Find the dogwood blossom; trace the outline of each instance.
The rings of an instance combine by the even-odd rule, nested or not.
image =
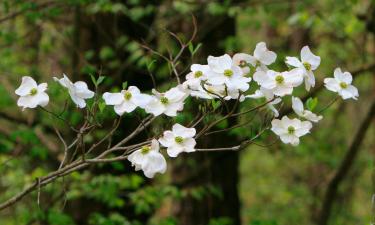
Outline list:
[[[145,176],[149,178],[153,178],[156,173],[165,173],[166,169],[167,169],[167,165],[166,161],[164,157],[159,151],[159,144],[157,140],[153,139],[150,145],[143,146],[141,149],[135,151],[128,156],[128,160],[132,163],[132,166],[135,166],[135,170],[137,171],[139,170],[143,170]]]
[[[255,67],[256,67],[257,70],[261,70],[266,71],[269,69],[266,67],[276,61],[277,56],[275,52],[268,50],[268,49],[265,42],[259,42],[256,46],[253,56],[251,56],[251,59],[249,59],[250,64]]]
[[[163,137],[160,138],[159,141],[164,147],[167,147],[167,152],[170,157],[176,157],[182,152],[193,152],[195,151],[194,146],[195,148],[196,143],[195,139],[193,137],[195,136],[196,132],[195,128],[187,128],[177,123],[177,124],[173,125],[172,130],[172,131],[168,130],[163,133]]]
[[[312,123],[308,121],[302,121],[298,119],[290,119],[286,116],[283,116],[281,120],[277,119],[272,120],[272,126],[271,130],[280,137],[281,141],[286,144],[290,143],[294,146],[298,145],[300,141],[299,139],[300,137],[305,135],[310,132],[310,130],[312,127]]]
[[[298,68],[301,70],[304,76],[305,80],[305,87],[307,91],[309,91],[311,87],[315,87],[315,78],[313,73],[314,69],[315,71],[319,65],[321,60],[319,56],[314,55],[311,51],[308,46],[304,46],[301,50],[301,62],[298,58],[294,57],[286,57],[286,63],[291,66]]]
[[[241,68],[233,63],[233,61],[229,55],[225,53],[225,55],[217,57],[209,56],[207,60],[208,60],[208,64],[211,70],[207,77],[210,84],[215,85],[220,85],[225,84],[228,88],[233,89],[237,89],[243,91],[248,90],[249,86],[248,82],[250,82],[252,78],[244,77]]]
[[[85,108],[86,104],[85,99],[89,99],[93,97],[94,96],[94,92],[88,89],[88,87],[86,83],[82,81],[78,81],[74,83],[72,83],[68,77],[64,74],[63,73],[63,78],[59,79],[55,77],[54,76],[54,80],[60,83],[63,87],[67,88],[70,96],[74,103],[80,108]]]
[[[121,116],[122,115],[126,112],[129,113],[131,112],[138,107],[144,108],[151,100],[151,96],[150,96],[146,94],[142,94],[138,88],[134,86],[130,86],[127,90],[122,90],[121,92],[117,93],[112,93],[106,92],[103,94],[103,98],[105,101],[107,105],[114,105],[114,109],[117,114]]]
[[[329,90],[335,92],[337,92],[343,99],[347,99],[352,98],[356,100],[359,95],[358,93],[358,89],[352,85],[351,86],[352,80],[352,75],[348,72],[342,72],[340,68],[336,68],[334,72],[334,78],[326,78],[324,79],[325,87]]]
[[[151,100],[145,107],[145,109],[147,113],[151,113],[155,116],[158,116],[164,113],[164,114],[168,116],[173,117],[177,115],[177,111],[181,111],[182,110],[184,105],[184,101],[188,96],[188,95],[185,89],[180,85],[179,86],[172,88],[166,92],[164,93],[160,93],[155,90],[153,90],[154,95]]]
[[[36,108],[38,105],[43,107],[47,105],[49,101],[49,97],[45,92],[47,88],[47,83],[42,83],[38,85],[34,79],[28,76],[23,76],[22,79],[21,85],[15,90],[15,94],[19,95],[20,96],[17,102],[17,105],[23,108],[23,110],[26,108]]]
[[[201,96],[204,98],[210,98],[210,96],[207,97],[205,94],[206,93],[203,88],[201,83],[207,80],[207,75],[210,70],[209,66],[207,65],[194,64],[190,67],[191,71],[191,72],[186,75],[186,81],[182,84],[184,89],[186,89],[190,90],[190,95],[199,97]]]
[[[262,87],[260,87],[260,89],[255,91],[255,93],[251,95],[248,95],[245,97],[250,98],[257,99],[262,98],[266,98],[266,101],[272,101],[268,103],[267,102],[267,107],[273,112],[275,117],[279,117],[279,113],[278,110],[273,106],[281,102],[283,100],[279,97],[274,99],[274,95],[272,91],[264,88]],[[273,99],[275,100],[272,100]]]
[[[269,90],[272,90],[273,94],[277,96],[283,96],[292,94],[293,90],[293,88],[299,86],[303,81],[303,77],[299,69],[294,69],[290,71],[281,72],[277,72],[272,70],[268,70],[267,72],[261,71],[257,71],[254,75],[253,77],[256,82],[262,87]]]
[[[250,65],[253,61],[253,57],[251,55],[244,53],[238,53],[234,55],[232,59],[233,59],[233,63],[241,68],[242,71],[245,75],[249,73],[250,72],[249,63]]]
[[[312,122],[317,122],[323,118],[322,116],[319,116],[312,112],[308,110],[305,110],[302,101],[297,97],[292,97],[292,107],[294,111],[297,115],[306,119]]]

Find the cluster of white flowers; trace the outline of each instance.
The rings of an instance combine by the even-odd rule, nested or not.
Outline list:
[[[310,132],[313,123],[317,123],[322,117],[304,108],[303,102],[297,97],[293,97],[293,90],[304,83],[307,91],[315,86],[315,77],[313,72],[317,69],[321,61],[320,57],[313,54],[307,45],[301,49],[300,58],[294,57],[286,57],[286,64],[294,68],[284,71],[275,71],[267,67],[276,62],[277,54],[269,50],[263,41],[256,45],[253,55],[242,53],[237,53],[232,57],[227,54],[218,57],[208,56],[207,65],[193,64],[190,71],[186,76],[185,82],[162,93],[153,90],[151,94],[142,93],[137,87],[133,86],[116,93],[105,92],[102,97],[107,105],[113,106],[116,113],[120,116],[126,113],[130,113],[138,107],[155,116],[164,115],[174,118],[184,107],[184,101],[189,96],[204,99],[213,99],[218,98],[226,100],[239,100],[265,98],[268,108],[273,112],[274,118],[271,123],[271,130],[280,137],[282,142],[298,146],[300,137]],[[153,177],[155,173],[164,173],[166,169],[166,160],[159,151],[159,143],[167,149],[167,154],[171,157],[175,157],[182,152],[194,152],[196,143],[194,137],[196,133],[195,128],[187,128],[179,124],[175,124],[170,131],[164,131],[162,138],[152,140],[150,145],[146,145],[132,153],[128,158],[137,170],[143,170],[146,177]],[[24,109],[29,108],[43,107],[47,105],[50,97],[46,94],[47,86],[46,82],[38,85],[32,77],[24,76],[20,87],[14,92],[20,96],[17,104]],[[343,72],[338,67],[334,72],[334,78],[326,78],[324,82],[327,89],[337,93],[344,99],[352,98],[357,99],[358,91],[352,84],[352,75],[348,72]],[[53,78],[67,89],[72,100],[79,108],[86,108],[86,100],[94,97],[95,93],[88,89],[86,82],[80,81],[73,83],[65,74],[61,79]],[[275,106],[281,102],[287,96],[291,96],[293,110],[298,117],[291,119],[285,116],[278,120],[279,113]],[[250,85],[255,85],[257,89],[255,93],[249,94]]]

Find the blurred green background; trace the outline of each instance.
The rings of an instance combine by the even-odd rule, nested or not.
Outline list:
[[[57,225],[115,225],[134,224],[233,225],[237,224],[256,225],[334,225],[371,224],[375,216],[372,201],[375,145],[374,122],[370,120],[370,126],[354,149],[355,155],[348,155],[351,144],[369,110],[375,96],[375,38],[375,0],[237,0],[212,1],[208,0],[149,0],[0,0],[0,202],[4,201],[15,194],[38,177],[56,169],[63,156],[63,148],[54,131],[56,126],[68,141],[75,138],[67,127],[41,110],[21,110],[16,105],[17,98],[14,93],[23,75],[30,75],[40,82],[48,82],[51,100],[48,109],[59,113],[65,104],[68,110],[62,115],[74,125],[82,123],[82,114],[70,101],[66,102],[67,95],[52,78],[67,73],[73,81],[84,80],[90,83],[90,74],[107,76],[99,91],[120,90],[122,81],[148,92],[153,88],[149,74],[154,74],[159,88],[165,90],[176,85],[166,61],[141,46],[146,45],[165,55],[177,53],[181,47],[170,32],[187,41],[193,32],[195,17],[198,30],[192,46],[198,51],[193,55],[188,51],[183,54],[178,67],[184,73],[192,62],[205,64],[207,55],[232,54],[239,52],[253,53],[256,43],[265,41],[268,47],[279,55],[273,69],[287,69],[284,63],[285,56],[298,56],[303,45],[308,45],[323,60],[315,75],[319,86],[324,77],[331,76],[336,66],[356,74],[354,84],[359,89],[360,97],[358,101],[338,101],[324,112],[324,118],[313,130],[312,134],[302,138],[299,147],[283,146],[271,132],[266,133],[254,144],[239,152],[213,153],[193,153],[168,162],[168,172],[151,180],[134,171],[126,161],[92,166],[88,169],[76,172],[41,189],[38,203],[38,192],[33,192],[16,204],[0,212],[0,225],[46,224]],[[251,135],[254,128],[259,127],[262,121],[258,119],[250,124],[223,134],[207,138],[201,146],[230,146]],[[156,133],[176,122],[186,123],[194,117],[194,100],[188,100],[185,111],[173,120],[164,118],[157,120],[150,132]],[[104,126],[84,138],[88,146],[107,133],[116,115],[108,106],[99,116]],[[131,131],[144,113],[137,111],[125,117],[114,139],[119,139]],[[330,209],[328,222],[322,220],[323,202],[328,199],[325,194],[330,184],[337,192]],[[318,90],[313,96],[320,98],[318,107],[322,108],[336,95],[325,90]],[[342,165],[350,166],[336,187],[332,181]],[[226,128],[237,121],[225,121],[218,128]],[[305,93],[302,89],[296,91],[303,97]],[[249,102],[241,107],[247,107],[256,103]],[[353,161],[342,161],[346,156]],[[138,141],[148,135],[141,134]]]

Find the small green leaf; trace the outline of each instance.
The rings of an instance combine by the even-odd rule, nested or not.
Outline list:
[[[191,41],[190,43],[189,41],[188,48],[190,52],[192,56],[193,55],[194,49],[194,47]]]
[[[126,90],[128,85],[127,81],[126,81],[124,82],[123,82],[122,86],[123,90]]]
[[[97,80],[97,86],[98,86],[103,82],[106,77],[104,76],[99,76],[99,78]]]
[[[91,79],[94,85],[97,86],[97,81],[94,75],[90,74]]]
[[[105,110],[106,105],[104,101],[100,101],[98,104],[98,105],[100,112],[103,112],[104,108]]]
[[[221,104],[221,102],[219,101],[213,100],[212,99],[211,104],[214,110],[216,110]]]
[[[308,110],[313,111],[316,107],[318,103],[318,99],[316,98],[309,98],[306,102],[306,106]]]
[[[193,55],[195,55],[198,50],[199,50],[202,45],[202,43],[199,43],[194,50],[192,54]]]

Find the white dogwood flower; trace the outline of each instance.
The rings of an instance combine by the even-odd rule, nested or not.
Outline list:
[[[204,89],[202,87],[202,82],[203,82],[208,79],[207,78],[208,73],[210,69],[208,65],[193,64],[190,69],[192,69],[190,73],[186,75],[186,81],[182,84],[184,89],[186,89],[190,90],[190,95],[195,96],[199,96],[205,93]]]
[[[315,78],[313,72],[320,64],[321,60],[319,56],[314,55],[311,51],[308,46],[304,46],[301,50],[300,56],[301,58],[301,62],[298,58],[294,57],[286,57],[286,63],[291,66],[301,69],[305,79],[305,87],[307,91],[309,91],[311,87],[315,87]]]
[[[160,116],[158,115],[164,114],[168,116],[173,117],[177,115],[177,111],[181,111],[182,110],[184,105],[184,100],[189,96],[180,84],[179,86],[172,88],[166,92],[164,93],[160,93],[155,90],[153,90],[154,95],[149,103],[145,107],[145,109],[147,113],[151,113],[155,116]]]
[[[260,86],[264,88],[272,91],[274,95],[282,97],[283,96],[292,94],[293,90],[293,88],[299,86],[303,81],[303,77],[299,69],[294,69],[290,71],[281,72],[277,72],[272,70],[268,70],[267,72],[262,71],[258,71],[254,74],[253,78]]]
[[[94,96],[94,92],[88,89],[88,87],[86,83],[82,81],[78,81],[74,83],[72,83],[68,77],[64,74],[63,73],[63,78],[59,79],[55,77],[54,76],[54,80],[60,83],[63,87],[67,88],[70,96],[74,103],[80,108],[85,108],[86,104],[85,99],[89,99],[93,97]]]
[[[269,90],[262,87],[260,87],[260,89],[255,91],[255,93],[251,95],[247,95],[246,98],[251,98],[255,99],[264,98],[267,100],[265,101],[272,101],[268,103],[267,102],[267,107],[273,112],[275,117],[279,117],[279,113],[278,110],[273,106],[281,102],[283,100],[279,97],[278,97],[274,99],[274,95],[272,91],[273,90]],[[275,100],[272,100],[273,99]]]
[[[209,83],[213,85],[220,85],[225,84],[229,88],[244,91],[248,90],[249,86],[248,82],[250,82],[252,78],[244,77],[243,73],[240,67],[234,64],[231,58],[227,53],[225,55],[217,57],[209,56],[207,60],[208,60],[208,64],[211,70],[207,78]]]
[[[241,68],[242,71],[244,75],[248,74],[250,72],[249,63],[250,65],[253,61],[253,57],[251,55],[244,53],[236,53],[233,57],[233,63]]]
[[[150,96],[146,94],[142,94],[138,88],[134,86],[129,86],[129,88],[118,93],[113,93],[105,92],[103,95],[103,100],[104,98],[106,104],[109,105],[114,105],[114,109],[117,114],[121,116],[122,115],[126,112],[129,113],[136,109],[138,107],[144,108],[151,100],[151,96]]]
[[[344,99],[354,98],[356,101],[359,96],[358,91],[358,89],[352,85],[351,86],[352,80],[352,75],[348,72],[342,72],[340,68],[336,68],[334,72],[334,78],[326,78],[324,79],[325,87],[329,90],[335,92],[336,92]]]
[[[193,152],[195,151],[194,146],[195,148],[196,143],[195,139],[193,137],[195,136],[196,132],[195,128],[187,128],[177,123],[177,124],[173,125],[172,130],[172,131],[168,130],[163,133],[163,137],[160,138],[159,141],[164,147],[167,147],[167,152],[170,157],[176,157],[182,152]]]
[[[250,63],[252,66],[256,67],[257,70],[261,70],[266,71],[269,69],[266,67],[276,61],[277,56],[275,52],[268,50],[268,49],[265,42],[259,42],[256,46],[253,56],[251,56]]]
[[[297,115],[306,119],[312,122],[317,122],[323,118],[321,115],[319,116],[312,112],[304,109],[303,102],[297,97],[292,97],[292,107],[294,111]]]
[[[15,90],[15,94],[19,95],[20,96],[17,102],[18,106],[23,108],[23,110],[26,108],[36,108],[38,105],[43,107],[47,105],[49,101],[49,97],[45,92],[47,88],[47,83],[42,83],[38,85],[34,79],[28,76],[23,76],[22,79],[21,85]]]
[[[149,178],[153,178],[156,173],[165,173],[166,169],[167,169],[167,165],[166,161],[164,157],[159,151],[159,144],[157,140],[153,139],[150,145],[143,146],[141,149],[135,151],[128,156],[128,160],[132,163],[132,166],[135,166],[135,170],[137,171],[139,170],[143,170],[145,176]]]
[[[312,123],[308,121],[302,121],[298,119],[290,119],[286,116],[283,116],[281,120],[277,119],[272,120],[272,126],[271,130],[280,137],[280,138],[282,142],[287,144],[289,143],[295,146],[299,144],[299,139],[300,137],[305,135],[310,132],[310,130],[312,127]]]

